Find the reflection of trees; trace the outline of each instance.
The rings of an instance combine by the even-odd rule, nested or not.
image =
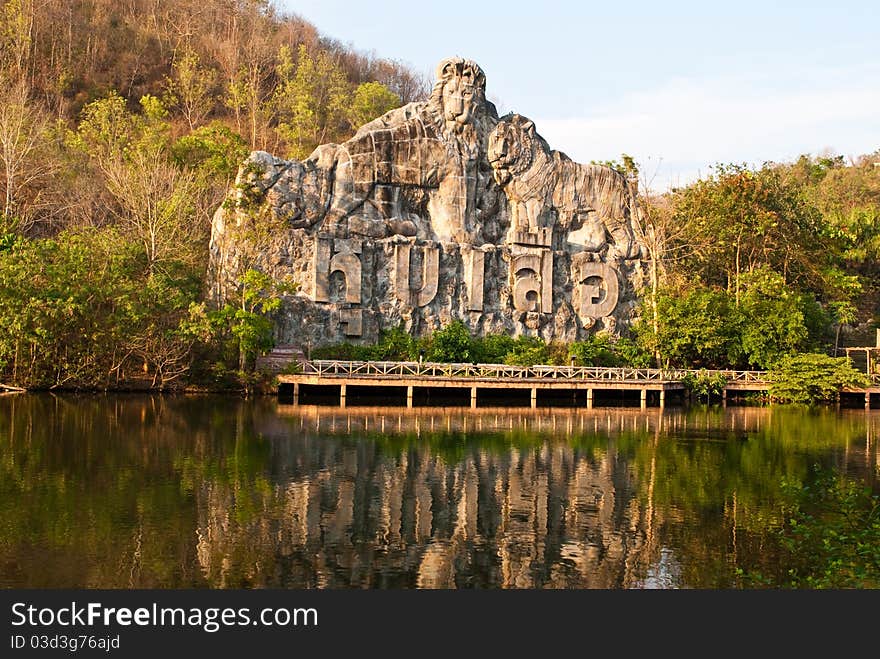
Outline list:
[[[526,419],[484,416],[415,416],[383,420],[352,411],[279,417],[272,401],[246,402],[212,398],[82,397],[17,396],[0,401],[0,584],[112,587],[212,586],[217,587],[636,587],[661,583],[706,587],[730,586],[738,563],[773,565],[764,543],[767,527],[778,523],[779,486],[783,479],[798,482],[812,462],[874,474],[877,447],[864,439],[879,423],[869,415],[802,414],[756,408],[645,415],[614,411]]]

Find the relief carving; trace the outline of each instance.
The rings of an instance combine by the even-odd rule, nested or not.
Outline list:
[[[589,261],[585,261],[575,266],[575,283],[577,287],[575,294],[575,300],[579,315],[583,318],[595,319],[610,316],[618,304],[620,291],[618,271],[607,263]]]
[[[397,243],[394,248],[395,254],[395,286],[399,300],[406,305],[410,306],[423,307],[429,304],[437,295],[439,280],[439,247],[426,245],[420,248],[422,255],[422,263],[420,285],[417,289],[412,281],[411,272],[411,253],[413,245],[409,243]]]
[[[315,241],[313,281],[314,279],[314,294],[313,298],[315,302],[331,302],[330,280],[332,275],[337,272],[341,273],[344,281],[344,302],[354,304],[361,304],[362,282],[362,267],[360,259],[361,247],[360,241],[332,239],[325,237],[317,237]],[[330,254],[335,250],[336,254]]]
[[[462,254],[464,269],[464,276],[468,298],[467,311],[482,311],[484,302],[484,293],[485,285],[484,281],[485,271],[485,253],[483,250],[469,247],[462,247]]]
[[[545,249],[527,249],[512,254],[510,268],[512,279],[513,305],[518,312],[530,312],[551,313],[553,309],[553,289],[552,285],[553,265],[553,252]]]
[[[592,213],[606,228],[612,254],[623,259],[637,259],[642,251],[633,229],[635,198],[625,177],[619,172],[607,166],[576,163],[562,153],[550,149],[546,141],[536,133],[534,123],[521,115],[513,114],[502,118],[489,136],[488,155],[497,183],[502,186],[511,204],[510,242],[518,242],[519,235],[554,229],[556,224],[567,236],[581,228],[583,221]]]
[[[268,273],[306,283],[306,291],[293,295],[277,338],[282,342],[322,344],[359,336],[365,343],[377,341],[383,328],[405,327],[415,335],[426,335],[454,319],[462,319],[475,334],[539,335],[548,340],[582,340],[597,329],[624,333],[638,313],[637,296],[645,284],[646,262],[650,257],[641,229],[635,188],[622,173],[606,166],[577,163],[549,146],[530,119],[514,113],[499,119],[494,105],[486,99],[486,75],[475,62],[455,56],[440,62],[430,97],[390,111],[359,128],[352,138],[340,144],[321,144],[305,161],[284,160],[256,150],[244,163],[224,205],[215,212],[211,236],[209,275],[218,303],[227,291],[237,291],[240,264],[253,263]],[[270,213],[281,228],[275,241],[252,247],[235,227],[249,221],[254,211]]]

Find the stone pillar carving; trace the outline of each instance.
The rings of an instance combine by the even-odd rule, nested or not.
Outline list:
[[[463,246],[461,251],[463,263],[464,274],[464,278],[467,289],[468,299],[468,304],[467,309],[470,311],[483,311],[485,264],[485,251],[467,246]]]
[[[511,253],[511,264],[510,269],[515,310],[522,312],[529,312],[552,313],[553,307],[553,287],[552,283],[553,267],[553,253],[550,249],[530,248],[520,248]]]
[[[606,263],[590,261],[585,261],[575,265],[575,281],[579,294],[578,307],[579,315],[588,318],[599,318],[611,315],[617,305],[619,298],[619,278],[617,270]],[[596,279],[601,281],[593,283],[588,282]]]
[[[361,304],[362,282],[362,268],[360,259],[361,247],[361,241],[355,240],[332,239],[328,237],[316,237],[314,255],[314,292],[313,299],[317,302],[330,302],[330,277],[335,272],[341,272],[345,279],[345,292],[344,303]]]
[[[395,244],[394,255],[395,261],[394,280],[397,297],[402,303],[413,306],[423,307],[430,303],[437,294],[439,281],[439,246],[422,246],[422,267],[421,286],[418,290],[413,287],[410,272],[412,243],[400,243]]]

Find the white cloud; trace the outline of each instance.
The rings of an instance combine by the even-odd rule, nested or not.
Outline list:
[[[709,172],[711,165],[721,162],[747,162],[753,164],[791,159],[802,153],[816,153],[827,148],[846,155],[856,155],[880,148],[880,74],[868,70],[861,76],[836,76],[826,71],[823,80],[811,81],[811,89],[768,89],[767,78],[717,78],[710,80],[673,79],[657,89],[630,93],[618,102],[594,110],[585,116],[565,119],[535,118],[538,131],[556,148],[581,161],[609,159],[628,152],[652,172],[660,165],[652,187],[659,189],[685,183]]]

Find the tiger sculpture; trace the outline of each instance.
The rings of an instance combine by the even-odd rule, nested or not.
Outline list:
[[[563,153],[551,149],[546,141],[536,132],[534,122],[518,113],[503,116],[488,137],[487,155],[496,182],[504,191],[510,203],[511,215],[511,232],[534,232],[548,228],[557,228],[567,233],[569,241],[579,243],[587,250],[598,251],[608,245],[608,256],[623,259],[635,259],[647,252],[634,232],[634,222],[637,211],[634,195],[624,175],[608,166],[576,163]]]

